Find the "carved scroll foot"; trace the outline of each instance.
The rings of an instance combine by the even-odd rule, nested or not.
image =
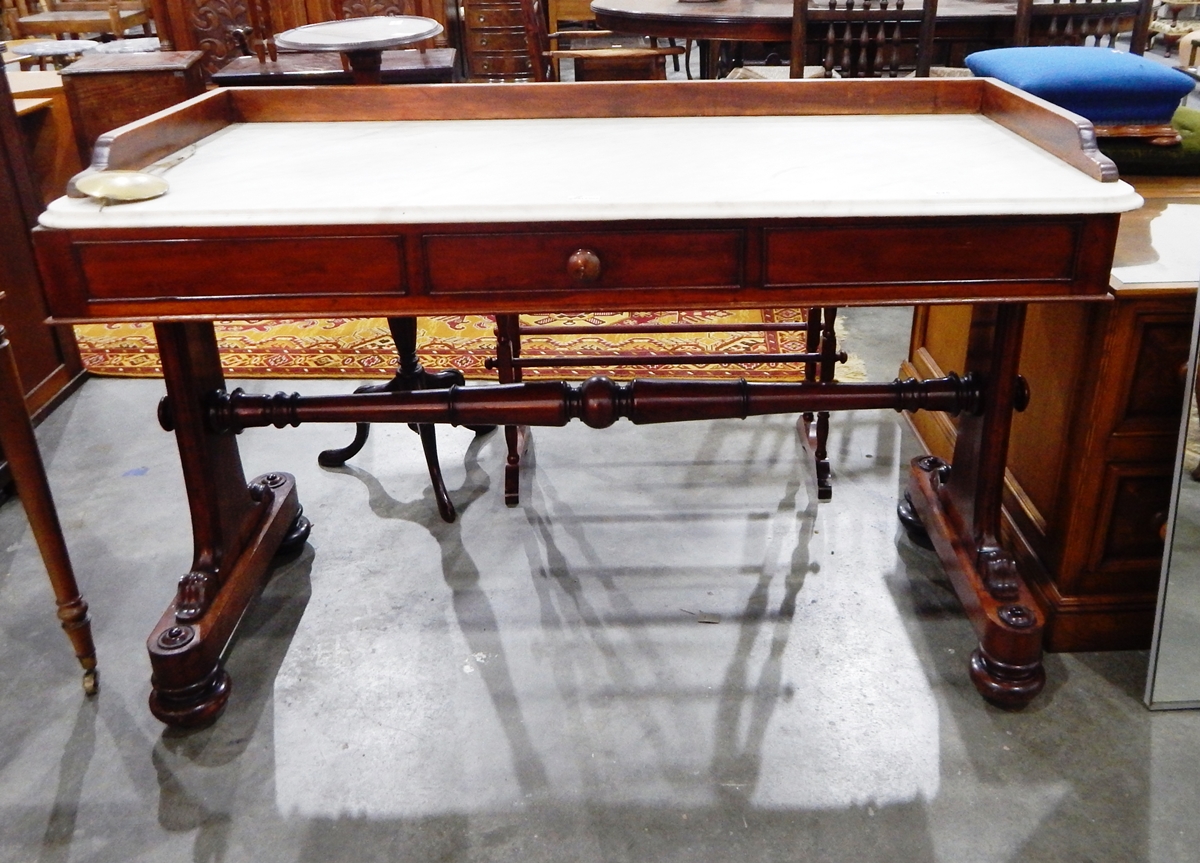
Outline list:
[[[986,700],[1005,709],[1023,708],[1043,688],[1045,676],[1042,660],[1042,638],[1044,622],[1032,597],[1007,555],[991,546],[979,547],[971,529],[964,525],[941,483],[961,481],[959,472],[951,477],[942,461],[926,457],[912,460],[907,501],[927,532],[977,637],[979,646],[972,657],[970,672],[975,686]],[[999,598],[995,593],[995,572],[988,571],[1002,558],[1004,574],[1012,577],[1011,597]]]
[[[370,423],[356,423],[356,431],[355,436],[351,443],[342,448],[336,448],[323,451],[318,454],[318,463],[325,467],[339,467],[344,465],[346,461],[358,454],[368,440],[370,429]]]
[[[311,526],[302,515],[293,476],[275,472],[258,477],[242,488],[248,502],[242,523],[227,535],[218,535],[220,542],[205,555],[221,562],[221,579],[193,572],[185,576],[179,598],[205,611],[198,616],[181,619],[182,608],[173,603],[165,612],[147,642],[153,672],[150,708],[155,716],[170,726],[195,727],[216,721],[228,700],[231,681],[220,663],[242,617],[267,580],[274,557],[286,542],[303,542]]]
[[[362,422],[356,424],[355,436],[351,443],[344,447],[331,449],[323,451],[318,454],[318,463],[325,467],[339,467],[344,465],[346,461],[358,454],[366,444],[370,433],[370,423]],[[388,390],[394,381],[386,384],[368,384],[360,386],[353,391],[359,393],[383,392]]]
[[[228,700],[232,684],[228,673],[219,665],[213,667],[208,675],[198,682],[176,689],[169,689],[158,686],[157,681],[152,679],[153,688],[149,698],[149,707],[155,717],[169,726],[183,728],[203,727],[212,723],[222,714]]]
[[[970,676],[976,688],[986,701],[1000,708],[1014,710],[1023,708],[1043,689],[1045,682],[1045,672],[1041,660],[1026,665],[1013,665],[990,658],[980,646],[972,652],[970,660]]]

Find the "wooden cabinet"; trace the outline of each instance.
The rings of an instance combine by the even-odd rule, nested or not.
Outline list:
[[[203,93],[205,86],[200,62],[204,53],[198,51],[92,54],[61,70],[81,163],[90,164],[92,147],[101,134]]]
[[[6,76],[8,85],[15,99],[27,104],[29,99],[45,99],[50,101],[47,107],[17,119],[26,142],[26,165],[31,174],[39,201],[45,204],[64,194],[68,181],[83,168],[77,151],[69,108],[60,75],[55,71],[9,71]]]
[[[45,323],[48,313],[32,250],[30,231],[41,208],[29,168],[24,138],[20,133],[7,78],[0,75],[0,247],[4,250],[0,260],[0,290],[5,294],[0,306],[0,323],[6,327],[18,363],[21,383],[29,413],[34,416],[50,407],[81,379],[82,367],[72,331],[69,327],[50,328]],[[0,468],[0,483],[8,483],[7,464]]]
[[[474,80],[495,81],[530,80],[533,76],[523,14],[519,0],[463,0],[463,46],[468,77]]]
[[[1005,537],[1046,616],[1046,645],[1051,651],[1146,648],[1151,637],[1178,430],[1184,401],[1184,383],[1195,294],[1194,286],[1117,286],[1111,303],[1030,306],[1025,328],[1020,370],[1032,391],[1028,409],[1015,416],[1009,448],[1004,511]],[[963,368],[970,308],[944,305],[916,310],[909,357],[901,374],[927,378]],[[950,459],[956,426],[945,414],[912,414],[911,420],[931,453]]]

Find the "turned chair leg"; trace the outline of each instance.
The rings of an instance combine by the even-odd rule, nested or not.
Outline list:
[[[496,319],[496,365],[498,382],[502,384],[522,382],[521,369],[513,361],[520,357],[520,335],[519,314],[497,314]],[[505,427],[506,457],[504,480],[504,499],[507,507],[519,506],[520,462],[528,446],[529,428],[510,425]]]
[[[819,354],[819,360],[805,363],[805,381],[827,383],[834,382],[834,366],[839,359],[834,324],[837,313],[837,307],[812,307],[807,310],[806,352]],[[832,499],[831,469],[827,451],[829,427],[829,412],[821,411],[816,413],[808,412],[802,414],[798,426],[802,443],[812,462],[817,498],[820,502]]]
[[[0,439],[18,495],[25,509],[31,529],[45,565],[58,608],[58,616],[84,672],[83,687],[88,696],[98,692],[96,657],[87,605],[81,596],[68,554],[32,425],[29,418],[13,353],[3,327],[0,327]]]

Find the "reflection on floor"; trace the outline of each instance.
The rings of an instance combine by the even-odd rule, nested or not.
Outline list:
[[[92,380],[39,428],[68,539],[95,622],[103,691],[86,701],[19,505],[0,507],[0,860],[163,861],[729,861],[1182,861],[1199,845],[1200,713],[1151,714],[1141,705],[1146,653],[1051,655],[1047,690],[1027,711],[1009,715],[981,703],[964,666],[974,638],[933,555],[909,543],[892,515],[903,469],[917,446],[895,414],[852,412],[833,423],[834,501],[817,506],[810,496],[793,426],[787,418],[638,428],[538,430],[520,509],[505,509],[501,499],[502,439],[443,431],[443,460],[461,519],[451,526],[437,519],[414,434],[382,428],[347,469],[321,470],[314,454],[349,433],[338,426],[248,431],[239,438],[250,474],[277,468],[293,471],[315,527],[309,548],[275,575],[228,661],[235,687],[227,715],[210,730],[166,733],[146,709],[149,670],[143,643],[189,561],[187,517],[172,439],[154,424],[159,381]],[[847,310],[848,333],[875,379],[892,377],[908,338],[907,309]],[[302,382],[306,392],[340,390],[344,383]]]

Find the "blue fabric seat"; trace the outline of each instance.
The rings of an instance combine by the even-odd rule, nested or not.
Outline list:
[[[1196,83],[1187,75],[1137,55],[1102,48],[1078,46],[1046,46],[995,49],[974,53],[966,57],[966,64],[976,76],[993,77],[1083,116],[1097,125],[1136,124],[1168,124],[1181,99],[1191,92]]]

